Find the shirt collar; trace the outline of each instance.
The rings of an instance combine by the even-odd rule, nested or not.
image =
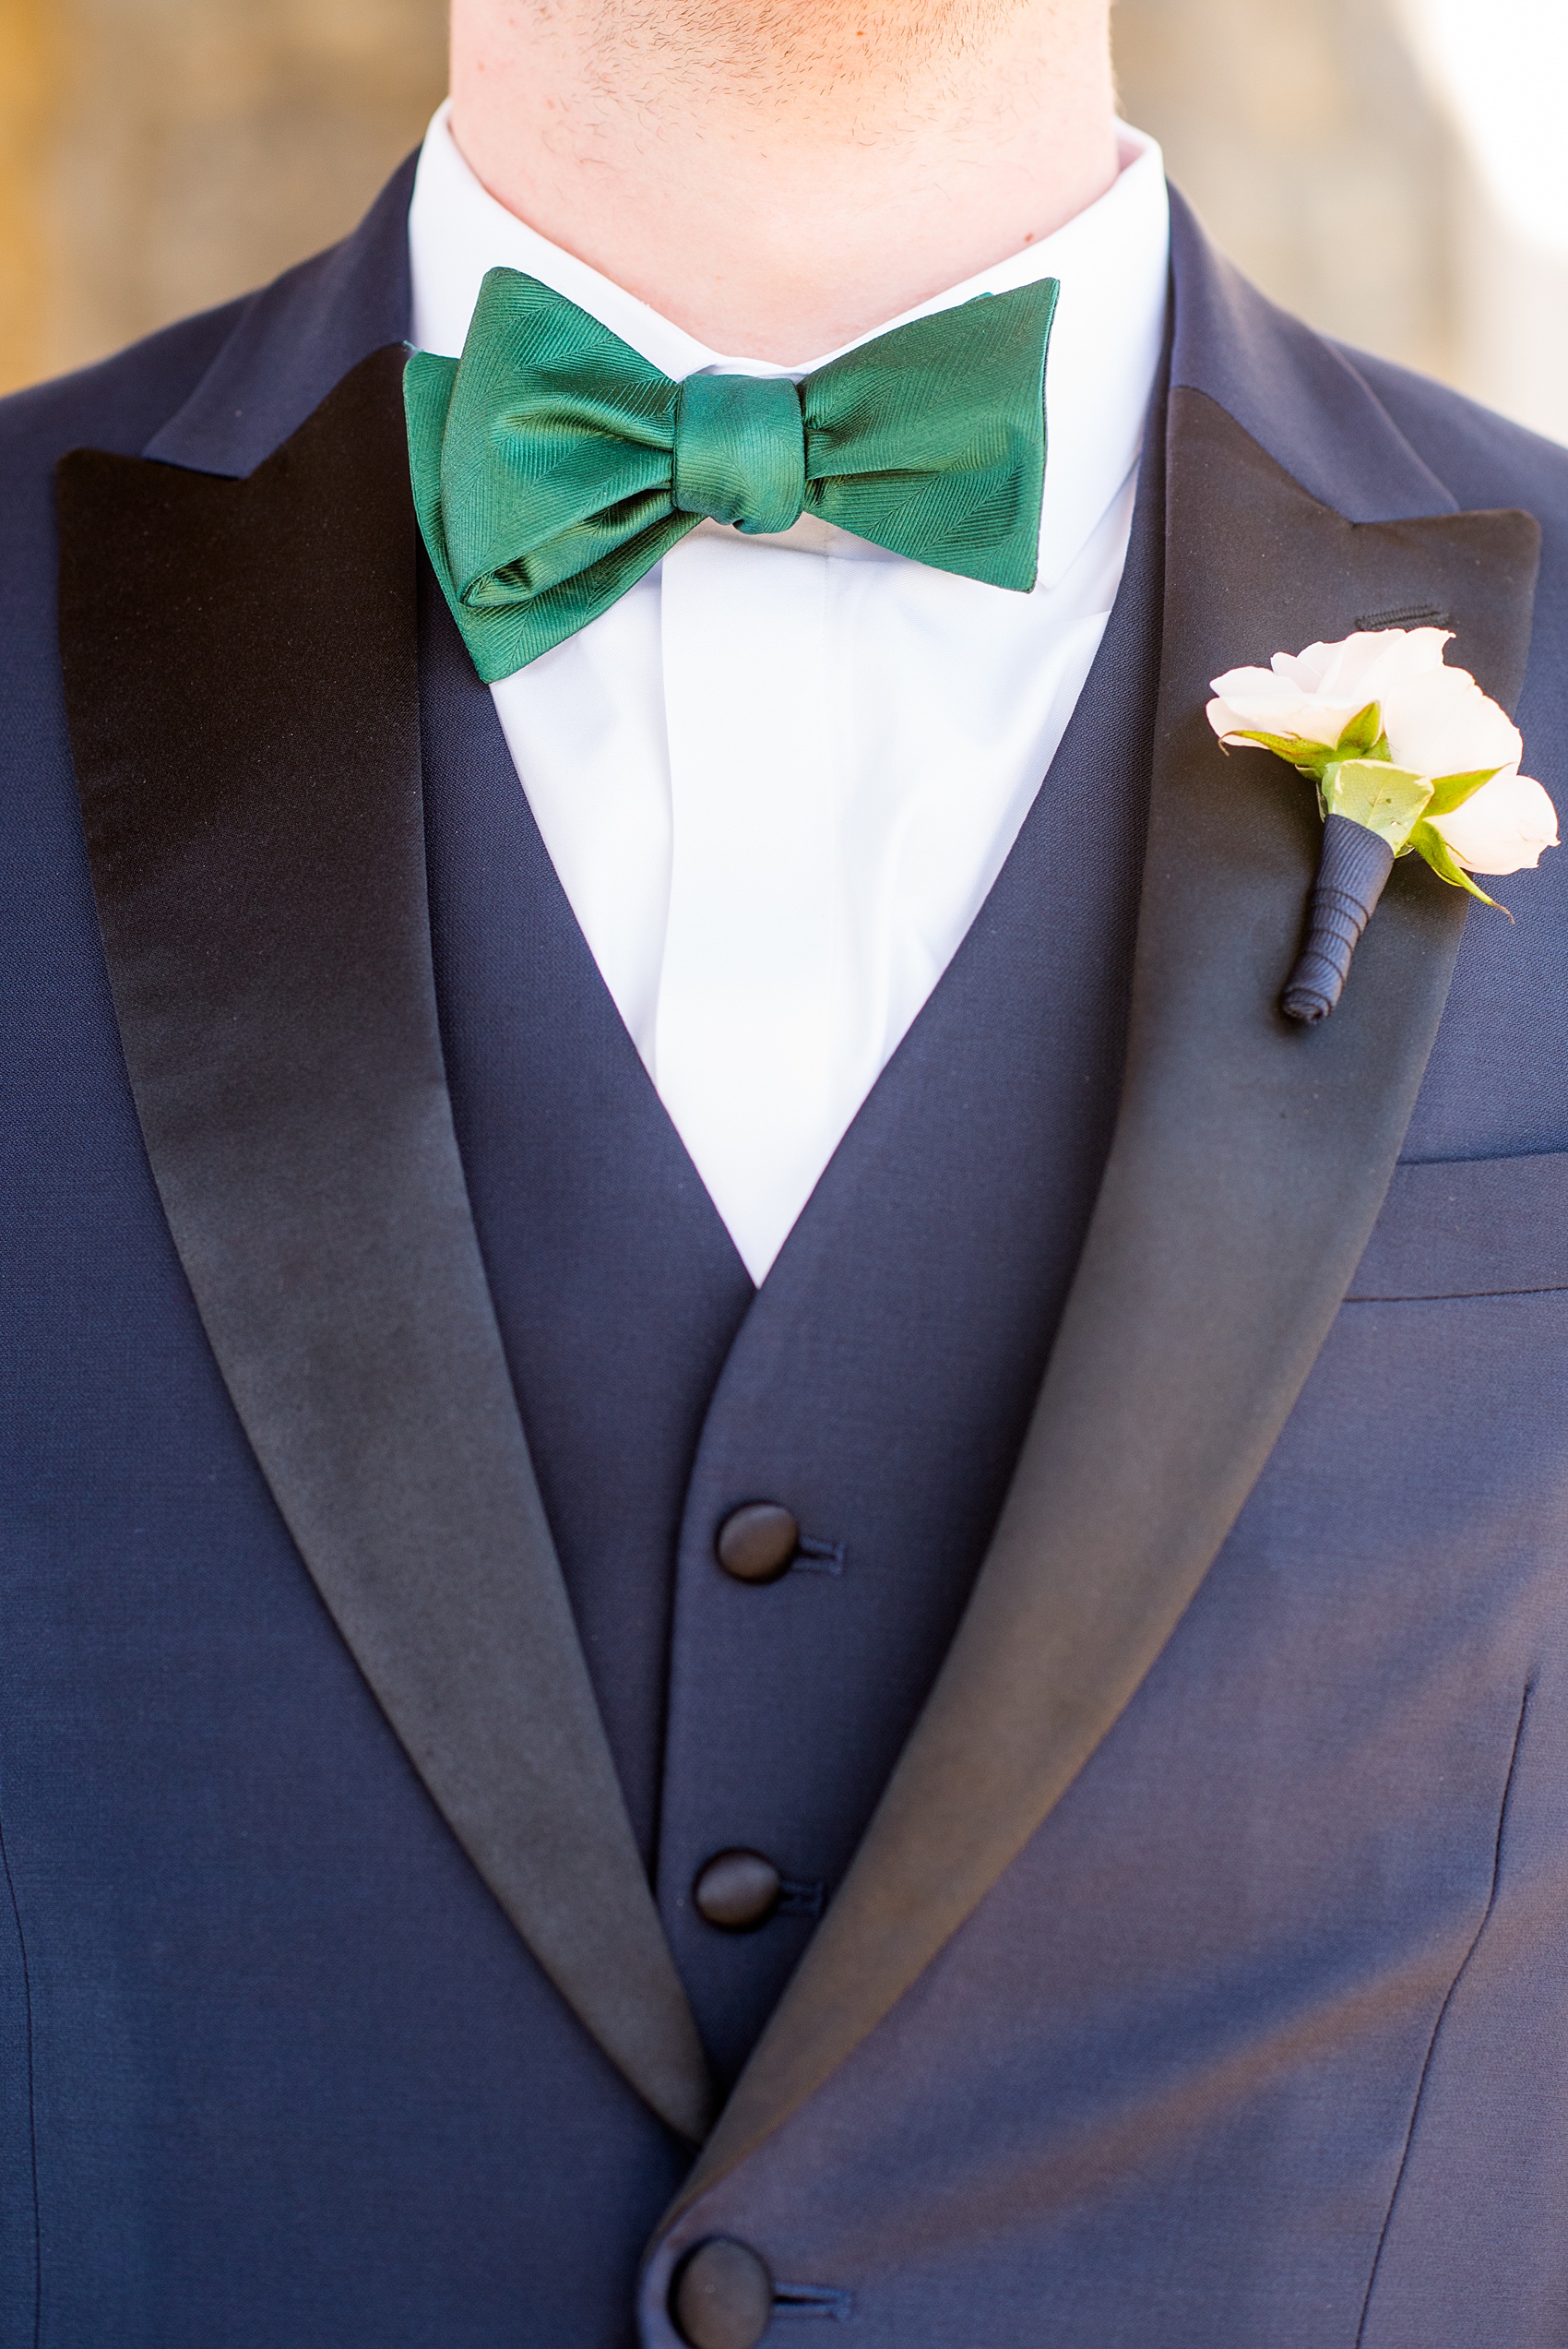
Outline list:
[[[485,272],[498,265],[528,273],[577,304],[675,380],[703,371],[797,378],[890,328],[970,300],[1055,276],[1062,286],[1047,371],[1048,460],[1041,524],[1039,589],[1046,591],[1062,580],[1135,465],[1164,340],[1170,219],[1161,153],[1154,139],[1120,126],[1122,169],[1109,192],[1051,235],[878,326],[843,347],[791,366],[718,353],[507,211],[481,184],[456,145],[445,103],[434,117],[422,149],[410,215],[413,340],[420,349],[459,355]]]

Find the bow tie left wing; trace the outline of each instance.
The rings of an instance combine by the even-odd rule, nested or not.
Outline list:
[[[498,268],[487,274],[461,361],[416,351],[409,359],[404,383],[411,474],[420,526],[440,584],[482,678],[495,683],[597,617],[693,527],[696,517],[671,512],[670,490],[679,386],[576,305],[522,273]]]

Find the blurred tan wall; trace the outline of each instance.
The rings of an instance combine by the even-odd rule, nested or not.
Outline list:
[[[1460,164],[1452,141],[1419,77],[1389,0],[1117,0],[1113,19],[1123,113],[1161,138],[1170,173],[1226,250],[1266,291],[1322,330],[1425,371],[1452,376],[1459,355],[1451,253]]]
[[[0,388],[95,358],[168,319],[256,283],[343,232],[422,130],[445,85],[443,0],[0,0]],[[1218,237],[1266,289],[1321,326],[1403,360],[1446,372],[1455,346],[1445,267],[1447,148],[1380,0],[1117,0],[1116,38],[1125,111],[1164,141],[1173,171]]]
[[[0,0],[0,388],[38,373],[42,348],[38,326],[48,298],[48,208],[43,187],[50,162],[48,127],[58,72],[48,6],[27,0]]]
[[[225,299],[330,241],[350,225],[394,164],[416,143],[445,85],[444,0],[0,0],[0,388],[88,361],[183,313]]]

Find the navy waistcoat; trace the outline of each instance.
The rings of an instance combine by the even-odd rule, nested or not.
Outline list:
[[[995,1520],[1094,1200],[1116,1105],[1159,638],[1158,462],[1149,463],[1123,590],[1073,722],[999,881],[949,968],[855,1120],[760,1290],[752,1285],[600,980],[532,819],[493,708],[428,578],[422,605],[423,745],[435,972],[456,1122],[481,1246],[525,1425],[612,1745],[681,1970],[721,2081],[737,2072],[848,1862],[938,1668]],[[759,1932],[718,1932],[692,1908],[691,1884],[706,1859],[734,1846],[764,1852],[787,1881],[782,1907]],[[730,1509],[758,1497],[786,1503],[806,1537],[791,1572],[766,1588],[735,1582],[716,1565],[713,1536]]]

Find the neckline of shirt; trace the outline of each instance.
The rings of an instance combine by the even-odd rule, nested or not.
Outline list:
[[[1164,338],[1169,269],[1169,204],[1160,149],[1147,135],[1119,125],[1122,169],[1107,193],[1052,234],[818,357],[790,366],[719,354],[511,213],[486,191],[457,146],[445,101],[434,116],[422,149],[410,215],[413,344],[445,356],[459,356],[485,272],[498,266],[524,271],[572,301],[674,380],[700,371],[798,378],[893,328],[973,299],[1054,277],[1062,285],[1047,373],[1048,460],[1041,524],[1039,591],[1060,583],[1135,466]]]

